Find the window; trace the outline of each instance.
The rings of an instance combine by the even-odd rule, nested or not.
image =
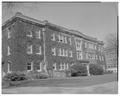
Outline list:
[[[65,69],[68,69],[69,67],[67,62],[65,65]]]
[[[37,71],[42,71],[42,63],[40,61],[37,65]]]
[[[67,43],[67,38],[68,37],[64,36],[64,43],[68,44]]]
[[[68,50],[65,50],[65,56],[68,57]]]
[[[61,35],[61,42],[64,43],[64,37],[65,36]]]
[[[59,49],[58,56],[62,56],[62,52],[60,47]]]
[[[11,69],[12,65],[11,61],[8,61],[8,68],[7,72],[10,73],[11,73]]]
[[[97,50],[97,45],[94,44],[94,49]]]
[[[7,28],[8,39],[11,38],[11,33],[10,28]]]
[[[76,50],[80,50],[81,52],[82,48],[82,43],[81,39],[77,38],[75,38]]]
[[[90,49],[94,49],[94,44],[90,43],[88,45]]]
[[[57,70],[56,63],[54,63],[53,66],[53,70]]]
[[[56,48],[52,48],[52,55],[56,55]]]
[[[55,36],[54,32],[51,36],[51,40],[54,41],[55,41]]]
[[[62,41],[63,37],[60,35],[58,35],[58,42],[63,42],[63,39]]]
[[[40,45],[38,48],[38,53],[35,54],[41,55],[42,54],[41,47]]]
[[[82,59],[82,53],[83,52],[79,51],[77,53],[77,59],[80,60]]]
[[[63,48],[63,52],[62,56],[65,56],[65,50]]]
[[[58,42],[65,43],[67,43],[67,37],[62,35],[58,35]]]
[[[72,41],[70,37],[68,40],[69,40],[70,45],[72,45]]]
[[[60,70],[64,70],[65,68],[65,63],[60,63]]]
[[[62,70],[62,63],[60,63],[60,70]]]
[[[69,51],[70,57],[73,57],[73,55],[72,51]]]
[[[86,41],[85,43],[85,48],[89,47],[88,46],[88,43]]]
[[[37,31],[36,32],[36,38],[41,39],[41,30]]]
[[[8,57],[11,53],[10,52],[10,47],[8,45],[7,52]]]
[[[29,62],[28,64],[27,62],[27,69],[28,71],[32,71],[33,69],[33,62]]]
[[[27,48],[27,54],[32,54],[33,53],[32,50],[32,45],[28,45]]]
[[[32,31],[30,30],[28,31],[27,32],[27,37],[32,37]]]

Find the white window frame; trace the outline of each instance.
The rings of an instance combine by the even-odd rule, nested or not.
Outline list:
[[[75,40],[76,50],[77,50],[81,51],[82,49],[82,39],[80,38],[75,38]]]
[[[70,52],[69,50],[70,56],[68,57],[73,57],[73,53],[71,49]]]
[[[30,30],[28,31],[26,36],[31,38],[32,36],[32,31]],[[30,34],[28,34],[29,31]]]
[[[59,33],[58,38],[58,42],[61,42],[61,35]]]
[[[42,48],[43,47],[39,46],[39,52],[35,54],[42,55]]]
[[[41,30],[37,31],[36,32],[36,36],[37,34],[36,38],[41,39]]]
[[[66,71],[69,67],[67,62],[65,65],[65,66]]]
[[[30,45],[27,45],[27,54],[33,54],[33,48],[32,47],[34,46]],[[29,50],[29,51],[28,52],[28,50]]]
[[[81,51],[77,51],[77,60],[82,60],[82,52]]]
[[[7,50],[7,56],[11,55],[10,48],[8,45]]]
[[[94,49],[97,50],[97,46],[98,45],[94,44]]]
[[[38,71],[38,72],[42,71],[42,63],[40,61],[39,64],[40,69],[36,71]]]
[[[62,63],[60,63],[60,69],[58,70],[62,70]]]
[[[54,32],[51,36],[51,40],[54,41],[55,41],[55,34]]]
[[[30,71],[33,71],[33,62],[28,62],[27,64],[27,69],[28,73]],[[31,69],[29,70],[28,69],[28,63],[32,64],[30,65],[29,66],[31,66]]]
[[[68,44],[67,43],[67,38],[68,37],[64,36],[64,43]]]
[[[56,48],[52,48],[51,51],[52,51],[52,55],[56,56]]]
[[[65,70],[65,63],[60,63],[60,69],[58,70]]]
[[[60,42],[64,43],[64,37],[65,36],[61,35],[61,39],[62,41]]]
[[[61,55],[62,51],[60,47],[58,51],[58,56],[62,56],[62,53]]]
[[[62,56],[65,56],[65,49],[62,49],[63,53]]]

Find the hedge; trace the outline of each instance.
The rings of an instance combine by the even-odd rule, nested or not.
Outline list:
[[[91,75],[102,75],[104,72],[103,68],[99,65],[95,64],[90,64],[89,67],[89,71]]]
[[[82,65],[73,65],[71,68],[71,76],[87,76],[87,70],[86,66]]]

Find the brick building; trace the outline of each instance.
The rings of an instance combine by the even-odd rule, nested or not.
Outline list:
[[[48,22],[49,21],[39,21],[35,19],[25,16],[22,14],[18,12],[17,14],[5,22],[2,26],[2,64],[3,70],[6,74],[8,72],[19,71],[28,72],[33,71],[48,72],[48,73],[51,77],[58,76],[58,73],[63,74],[64,74],[59,76],[65,76],[65,74],[65,70],[67,70],[74,64],[82,64],[87,65],[91,63],[96,64],[98,64],[104,67],[105,65],[105,59],[104,55],[102,51],[103,45],[104,45],[102,41],[99,41],[95,38],[85,35],[79,31],[73,30],[68,29]]]
[[[105,48],[104,53],[105,51],[106,64],[106,70],[112,72],[116,72],[114,73],[118,72],[118,68],[117,70],[118,66],[118,57],[117,59],[118,55],[117,57],[118,54],[116,49],[114,48]]]

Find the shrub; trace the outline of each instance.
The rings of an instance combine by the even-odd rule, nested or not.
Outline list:
[[[102,75],[104,72],[103,68],[101,66],[94,64],[90,64],[89,67],[89,71],[91,75]]]
[[[104,74],[112,74],[114,72],[112,71],[105,71]]]
[[[27,78],[32,79],[45,79],[49,77],[46,73],[43,73],[35,71],[34,72],[30,72],[26,74],[27,76]]]
[[[66,77],[70,77],[71,75],[71,71],[69,70],[65,70],[66,76]]]
[[[44,79],[48,78],[48,75],[45,73],[39,73],[36,75],[36,79]]]
[[[25,74],[21,73],[7,73],[9,74],[5,75],[4,80],[9,81],[19,81],[26,80],[27,79]]]
[[[87,70],[86,66],[82,65],[73,65],[71,68],[71,76],[87,76]]]

